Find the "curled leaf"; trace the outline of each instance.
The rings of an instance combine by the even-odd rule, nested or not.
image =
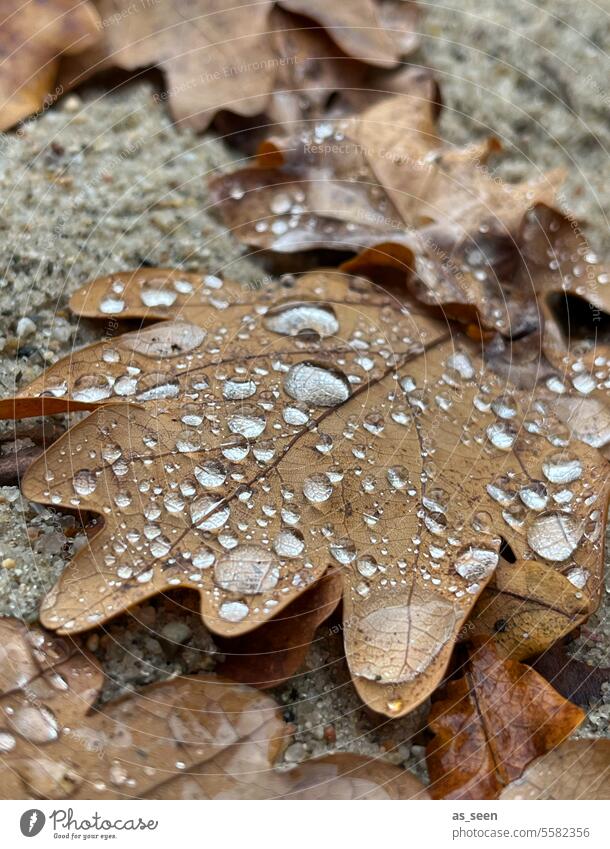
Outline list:
[[[433,704],[428,724],[435,735],[427,750],[427,760],[431,783],[430,790],[433,798],[470,799],[498,799],[503,788],[519,777],[533,759],[551,750],[569,735],[583,720],[584,713],[553,690],[547,681],[529,667],[503,657],[490,641],[476,643],[466,664],[464,677],[449,683],[444,696]]]

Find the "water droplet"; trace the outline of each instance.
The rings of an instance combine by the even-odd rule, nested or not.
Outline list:
[[[226,479],[227,471],[221,462],[214,460],[208,460],[199,467],[195,467],[194,474],[198,482],[205,488],[214,488],[222,486]]]
[[[326,474],[315,474],[305,479],[303,486],[303,492],[308,501],[312,503],[321,503],[327,501],[331,496],[333,491],[332,486]]]
[[[563,513],[547,513],[536,518],[528,530],[527,537],[529,545],[537,554],[546,559],[557,562],[562,562],[568,559],[577,547],[583,535],[583,528],[581,523],[573,516]]]
[[[266,426],[266,419],[254,406],[245,405],[240,412],[233,413],[228,420],[228,425],[231,432],[238,434],[250,439],[258,437],[264,430]]]
[[[215,555],[213,551],[206,547],[201,547],[192,557],[192,564],[195,568],[202,569],[208,569],[215,561]]]
[[[57,739],[59,735],[59,727],[56,718],[47,707],[27,706],[19,707],[13,715],[8,718],[13,729],[27,740],[33,743],[46,743]]]
[[[275,551],[281,558],[295,558],[300,556],[304,549],[305,545],[303,537],[300,531],[292,528],[282,528],[275,539],[273,545]]]
[[[77,495],[84,497],[91,495],[95,491],[97,484],[96,474],[89,470],[83,469],[75,473],[73,480],[73,487]]]
[[[519,489],[519,496],[522,502],[529,508],[533,510],[542,510],[547,506],[548,500],[548,494],[547,489],[544,483],[540,481],[533,481]]]
[[[469,582],[473,581],[478,582],[488,577],[496,567],[498,562],[499,554],[495,551],[474,546],[470,546],[463,551],[458,557],[455,562],[454,567],[457,573]]]
[[[545,475],[550,482],[558,484],[564,484],[572,482],[580,478],[582,474],[583,469],[581,461],[577,458],[563,453],[557,453],[544,460],[542,468]]]
[[[303,302],[287,304],[273,309],[268,312],[264,322],[267,329],[280,334],[292,336],[305,333],[315,333],[322,338],[334,335],[339,331],[339,325],[334,310],[330,306]]]
[[[273,554],[261,547],[253,545],[240,545],[217,561],[214,571],[215,582],[222,588],[228,591],[246,594],[256,594],[273,589],[278,583],[280,572],[278,563]]]
[[[223,602],[219,609],[219,616],[226,621],[237,623],[245,619],[249,612],[249,607],[243,602],[237,601]]]
[[[250,397],[256,393],[256,385],[252,379],[242,379],[232,378],[226,380],[223,385],[223,396],[225,400],[244,400]]]
[[[106,375],[100,374],[94,375],[81,375],[75,381],[73,387],[72,395],[75,400],[91,403],[107,399],[111,396],[112,390],[112,382]]]
[[[329,548],[331,554],[337,561],[343,565],[346,565],[354,561],[356,557],[356,548],[354,542],[350,539],[346,537],[341,539],[331,542]]]
[[[513,446],[517,435],[514,427],[510,423],[504,422],[496,422],[489,425],[486,430],[487,436],[492,444],[498,449],[506,451],[510,450]]]
[[[142,303],[146,306],[151,307],[168,307],[173,305],[177,298],[176,292],[168,288],[164,288],[163,284],[155,284],[151,282],[143,286],[140,295]]]
[[[348,380],[341,371],[309,362],[302,362],[291,367],[284,380],[284,388],[289,395],[299,401],[323,407],[333,407],[346,401],[350,396],[351,392]]]
[[[196,527],[205,531],[215,531],[224,526],[228,519],[230,514],[230,509],[228,505],[224,504],[219,500],[207,496],[203,496],[191,504],[190,509],[191,518]]]

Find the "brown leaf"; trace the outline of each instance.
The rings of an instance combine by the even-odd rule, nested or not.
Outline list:
[[[216,644],[226,658],[218,670],[228,678],[263,689],[277,686],[292,676],[301,667],[318,626],[330,616],[341,602],[343,579],[338,570],[333,570],[321,578],[319,582],[289,605],[280,615],[249,634],[235,638],[214,637]]]
[[[466,665],[464,678],[448,683],[445,696],[433,704],[428,725],[435,735],[427,750],[427,762],[431,781],[430,792],[434,798],[469,799],[498,799],[503,788],[519,777],[533,759],[549,751],[567,737],[584,720],[584,714],[579,708],[563,699],[544,679],[529,667],[502,657],[491,641],[479,641],[474,645]]]
[[[416,2],[396,2],[392,0],[352,0],[348,3],[338,3],[330,4],[324,0],[279,0],[280,5],[288,11],[311,18],[321,25],[347,55],[365,62],[384,68],[396,66],[402,58],[418,46],[418,39],[415,29],[420,15]]]
[[[549,648],[533,661],[532,666],[535,670],[551,683],[554,688],[566,698],[582,707],[586,707],[602,698],[602,686],[610,681],[610,668],[601,668],[592,666],[569,655],[565,643],[557,643]]]
[[[355,756],[337,755],[305,763],[295,772],[279,773],[273,768],[293,729],[280,720],[276,703],[257,691],[216,676],[186,677],[146,687],[138,693],[96,709],[91,708],[103,681],[100,669],[73,642],[54,637],[11,620],[0,620],[2,664],[0,678],[4,726],[1,731],[2,798],[79,799],[151,798],[155,799],[272,798],[427,798],[426,791],[414,777],[388,764]]]
[[[366,273],[378,281],[380,270],[393,269],[395,278],[406,282],[419,299],[466,323],[477,321],[506,335],[517,335],[538,327],[538,312],[533,292],[516,273],[522,263],[516,239],[525,212],[539,200],[551,203],[560,179],[559,173],[521,184],[503,184],[491,175],[486,164],[489,156],[500,149],[495,138],[460,149],[444,143],[435,132],[438,109],[435,84],[428,75],[412,74],[404,93],[384,99],[350,120],[343,119],[299,132],[298,136],[273,138],[263,145],[254,165],[212,180],[212,194],[228,227],[247,244],[281,253],[320,248],[357,251],[359,256],[341,266],[350,273]]]
[[[508,785],[502,792],[500,798],[505,799],[575,800],[582,799],[592,800],[596,799],[603,800],[610,798],[610,739],[579,739],[566,741],[559,746],[530,764],[521,778]]]
[[[473,344],[439,323],[362,279],[327,271],[313,272],[281,288],[271,286],[257,293],[216,279],[150,270],[96,280],[73,300],[87,315],[166,315],[171,321],[85,348],[54,365],[21,394],[118,402],[102,407],[67,432],[27,473],[23,492],[34,501],[94,511],[104,516],[104,526],[77,555],[41,609],[45,625],[64,632],[83,632],[152,595],[180,585],[198,590],[206,627],[225,637],[240,636],[269,621],[320,579],[330,564],[343,568],[346,654],[359,695],[374,709],[393,717],[404,715],[426,699],[443,677],[454,643],[497,562],[502,534],[519,559],[539,559],[559,571],[582,569],[592,608],[598,603],[607,494],[605,461],[585,446],[570,443],[569,434],[532,395],[515,392],[484,369]],[[568,463],[571,475],[556,477]]]
[[[134,15],[132,0],[94,0],[103,23],[103,37],[96,50],[63,64],[61,82],[68,89],[101,70],[116,67],[129,71],[152,66],[161,68],[168,84],[162,99],[167,99],[175,119],[203,131],[218,112],[223,111],[246,117],[267,114],[273,120],[290,122],[324,113],[331,94],[350,84],[365,87],[367,66],[396,67],[401,57],[417,47],[415,28],[418,14],[416,4],[387,0],[360,0],[347,6],[344,14],[329,15],[307,3],[307,21],[274,7],[274,0],[252,3],[221,0],[162,0],[141,6]],[[339,49],[323,29],[313,26],[312,17],[328,26]],[[285,10],[292,4],[300,14],[302,4],[283,3]]]
[[[62,89],[56,89],[56,79],[61,55],[82,53],[100,38],[100,20],[92,3],[79,0],[3,0],[0,27],[0,60],[2,67],[0,78],[0,100],[2,107],[0,130],[8,129],[44,106],[49,96],[56,98]]]
[[[466,638],[478,636],[494,637],[497,649],[513,659],[522,660],[543,651],[570,632],[588,616],[590,601],[586,593],[578,588],[583,576],[578,568],[571,570],[567,577],[545,563],[536,561],[524,561],[510,563],[501,558],[494,575],[479,598],[464,632]]]

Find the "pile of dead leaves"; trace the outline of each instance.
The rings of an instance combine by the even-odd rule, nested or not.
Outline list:
[[[335,251],[336,266],[282,279],[256,290],[212,274],[144,268],[95,280],[72,295],[71,308],[79,318],[125,321],[125,332],[71,353],[0,405],[3,419],[69,412],[73,424],[61,437],[43,438],[21,483],[29,500],[102,520],[41,604],[39,630],[0,620],[3,694],[0,746],[8,798],[608,798],[609,741],[566,740],[585,717],[580,705],[599,694],[600,675],[566,655],[563,641],[595,612],[601,596],[608,494],[610,273],[585,240],[578,222],[554,208],[559,173],[524,184],[501,184],[485,163],[500,147],[494,139],[455,149],[437,135],[439,96],[431,75],[399,64],[415,44],[416,4],[378,0],[334,4],[269,1],[248,9],[219,2],[152,4],[133,16],[127,3],[53,1],[58,13],[33,39],[39,76],[15,52],[7,125],[33,111],[55,78],[73,85],[101,68],[163,68],[174,115],[202,129],[221,108],[243,116],[264,115],[281,128],[305,120],[296,133],[276,131],[246,168],[214,179],[210,193],[235,237],[273,257],[288,253],[305,269],[304,253]],[[427,736],[428,789],[413,776],[385,763],[338,753],[286,772],[277,767],[293,729],[279,719],[274,701],[262,692],[297,673],[320,624],[340,611],[342,641],[354,686],[365,705],[393,721],[432,700]],[[182,588],[197,594],[203,621],[223,653],[222,676],[175,679],[99,708],[102,672],[78,637],[155,595]],[[40,5],[33,0],[3,25],[20,33]]]

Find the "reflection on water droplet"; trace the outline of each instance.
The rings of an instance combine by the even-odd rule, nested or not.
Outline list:
[[[323,407],[333,407],[344,402],[350,397],[351,391],[349,383],[346,377],[341,371],[314,364],[310,362],[302,362],[291,367],[284,380],[284,389],[292,397],[299,401]]]
[[[577,547],[583,535],[583,528],[581,523],[574,517],[569,514],[561,513],[547,513],[536,518],[528,530],[527,537],[529,545],[537,554],[546,559],[557,562],[562,562],[568,559]]]
[[[233,413],[228,420],[228,426],[232,433],[239,434],[250,439],[255,438],[263,432],[266,426],[266,418],[253,406],[245,405],[240,412]]]
[[[13,715],[8,718],[13,729],[27,740],[33,743],[46,743],[57,739],[59,735],[59,727],[54,715],[47,707],[27,706],[19,707]]]
[[[230,514],[230,510],[229,506],[225,504],[221,506],[221,501],[207,496],[203,496],[191,504],[190,511],[191,517],[193,522],[199,529],[207,531],[214,531],[219,529],[224,526],[228,519]]]
[[[354,542],[350,539],[346,537],[341,539],[331,542],[329,548],[331,554],[337,561],[343,565],[346,565],[354,561],[356,557],[356,548]]]
[[[111,396],[112,390],[112,380],[103,374],[97,374],[95,375],[81,375],[74,382],[72,394],[73,398],[78,401],[91,403],[107,399]]]
[[[519,496],[523,503],[529,508],[533,510],[541,510],[545,508],[548,502],[548,494],[547,489],[544,483],[540,481],[533,481],[520,489]]]
[[[557,453],[546,459],[543,463],[543,471],[548,480],[557,484],[565,484],[576,480],[581,477],[583,469],[582,464],[578,458],[572,457],[564,453]]]
[[[253,380],[247,379],[242,379],[232,378],[226,380],[223,385],[223,396],[225,400],[244,400],[250,397],[256,393],[256,385]]]
[[[100,302],[100,311],[105,314],[112,315],[121,313],[125,307],[125,303],[122,299],[113,297],[114,296],[109,295]]]
[[[321,503],[326,501],[331,497],[333,490],[327,475],[323,474],[315,474],[305,479],[303,486],[303,492],[308,501],[312,503]]]
[[[456,560],[454,566],[457,573],[468,581],[479,581],[489,576],[493,571],[497,565],[499,556],[495,551],[474,546],[470,546],[461,553]]]
[[[175,303],[177,296],[176,292],[168,288],[163,288],[163,284],[154,284],[152,282],[143,286],[140,295],[142,303],[146,306],[151,307],[167,307],[171,306]]]
[[[214,460],[208,460],[199,467],[195,467],[194,474],[198,482],[205,488],[215,488],[223,485],[226,479],[227,471],[221,462]]]
[[[215,562],[215,555],[213,551],[206,547],[201,547],[192,557],[192,564],[195,568],[202,569],[207,569]]]
[[[90,495],[95,491],[97,484],[96,474],[89,470],[83,469],[75,473],[73,480],[73,487],[75,492],[80,496],[85,497]]]
[[[283,558],[295,558],[301,555],[305,546],[303,536],[300,531],[292,528],[282,528],[274,540],[273,546],[276,553]]]
[[[227,591],[251,595],[273,589],[278,583],[280,571],[277,561],[273,554],[261,547],[253,545],[240,545],[217,561],[214,571],[214,575],[216,584]]]
[[[339,331],[339,325],[333,308],[327,305],[309,303],[305,302],[288,304],[272,309],[267,313],[264,323],[266,328],[274,332],[285,335],[294,336],[308,332],[312,332],[321,337],[326,337],[334,335]]]
[[[494,423],[489,425],[486,430],[487,437],[496,448],[506,451],[510,450],[514,444],[516,437],[516,429],[510,424],[504,421]]]
[[[245,603],[237,601],[232,601],[228,602],[224,602],[219,609],[219,614],[221,618],[228,622],[237,623],[242,621],[249,614],[249,608]]]

